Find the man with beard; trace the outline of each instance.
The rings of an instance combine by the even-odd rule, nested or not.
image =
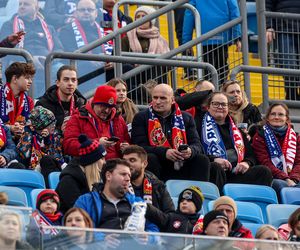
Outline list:
[[[77,137],[81,134],[85,134],[92,139],[99,139],[100,144],[105,147],[107,152],[106,159],[117,158],[121,157],[121,151],[125,149],[130,141],[126,123],[121,115],[116,115],[116,105],[117,97],[115,88],[110,86],[104,85],[97,88],[93,98],[88,101],[86,105],[81,108],[76,110],[71,116],[66,125],[67,129],[64,132],[64,142],[63,140],[64,153],[73,156],[78,156],[79,154],[78,148],[81,147]]]
[[[127,161],[130,165],[131,177],[131,182],[135,195],[139,197],[143,198],[146,203],[151,204],[155,207],[161,210],[162,212],[167,213],[174,211],[174,205],[171,198],[169,193],[166,188],[165,184],[157,178],[154,174],[150,172],[145,170],[148,164],[146,151],[142,147],[135,145],[129,145],[123,152],[123,159]]]
[[[84,209],[89,214],[93,221],[95,228],[118,229],[124,229],[126,220],[132,213],[132,207],[133,203],[141,200],[128,192],[131,174],[130,171],[130,165],[124,159],[111,159],[106,162],[101,171],[101,178],[103,182],[103,189],[99,192],[91,192],[79,197],[74,206]],[[157,231],[157,227],[153,224],[145,222],[145,231]]]

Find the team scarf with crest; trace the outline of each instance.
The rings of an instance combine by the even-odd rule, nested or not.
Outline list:
[[[225,146],[221,136],[217,125],[213,117],[207,112],[204,116],[202,123],[202,144],[207,155],[211,155],[225,159],[227,159],[227,155]],[[241,132],[239,130],[234,123],[231,117],[229,115],[230,125],[230,133],[238,158],[238,163],[242,162],[244,158],[245,152],[245,148]]]
[[[48,26],[44,19],[38,15],[37,14],[37,18],[40,22],[43,30],[45,34],[48,46],[48,50],[51,51],[53,50],[54,44],[52,36]],[[24,22],[23,21],[23,20],[18,17],[18,15],[17,14],[14,18],[13,23],[13,32],[16,33],[19,31],[23,30],[26,31]],[[19,43],[18,43],[17,47],[22,48],[24,47],[24,43],[25,35]]]
[[[277,139],[272,130],[268,124],[267,124],[263,126],[265,140],[267,145],[268,152],[272,162],[276,168],[286,173],[286,174],[290,173],[293,168],[294,162],[296,155],[297,137],[295,132],[291,127],[289,124],[287,130],[282,147],[280,145]]]
[[[170,145],[169,141],[168,141],[166,136],[163,131],[162,127],[159,120],[157,116],[153,111],[153,107],[150,103],[149,109],[148,132],[148,138],[151,146],[160,146],[170,148],[177,149],[179,145],[183,144],[187,144],[186,134],[185,127],[182,114],[176,102],[175,105],[175,111],[172,117],[171,124],[172,122],[172,145]]]
[[[12,125],[16,122],[20,122],[25,123],[26,119],[27,120],[30,113],[29,100],[27,95],[25,92],[21,92],[19,95],[18,99],[15,98],[12,90],[9,83],[6,83],[5,85],[0,88],[0,101],[1,99],[0,115],[3,123],[7,123]]]
[[[75,37],[76,43],[78,48],[80,48],[84,46],[89,44],[88,40],[87,39],[86,34],[82,26],[78,20],[76,19],[71,23],[72,27]],[[103,30],[97,22],[94,22],[95,27],[96,26],[99,39],[103,37]],[[102,52],[105,52],[104,45],[102,45]],[[93,52],[88,52],[91,53]]]
[[[44,213],[36,211],[35,210],[32,214],[32,218],[33,217],[35,222],[37,226],[40,230],[41,233],[44,234],[56,235],[60,232],[58,230],[54,228],[48,229],[43,228],[43,226],[49,226],[47,227],[53,226],[53,224],[50,219],[45,216],[41,215]],[[63,215],[59,212],[58,214],[57,212],[55,216],[58,218],[56,219],[58,219]]]

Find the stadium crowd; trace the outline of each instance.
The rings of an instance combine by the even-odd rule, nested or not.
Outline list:
[[[47,188],[39,193],[28,232],[38,225],[112,229],[135,231],[163,232],[226,237],[300,241],[300,207],[290,217],[288,223],[278,229],[270,225],[263,225],[255,235],[237,219],[238,209],[235,200],[222,194],[225,183],[238,183],[264,185],[274,188],[280,201],[280,190],[285,187],[300,188],[300,138],[294,130],[290,120],[288,107],[282,103],[275,103],[270,106],[264,118],[257,107],[248,100],[238,81],[223,81],[221,91],[215,91],[215,85],[206,80],[198,80],[192,93],[187,93],[182,89],[175,90],[161,80],[148,91],[152,100],[145,109],[139,111],[133,100],[127,97],[128,85],[122,79],[114,78],[114,64],[90,62],[88,69],[103,68],[103,76],[91,83],[96,90],[92,98],[86,99],[83,94],[86,89],[79,89],[77,68],[57,62],[55,84],[46,90],[42,89],[43,83],[34,81],[36,74],[44,74],[44,60],[49,52],[63,50],[73,51],[112,32],[112,9],[116,0],[103,0],[103,6],[99,6],[100,1],[85,0],[45,1],[45,7],[41,13],[37,0],[19,0],[18,12],[1,27],[0,37],[4,38],[0,46],[26,48],[34,57],[33,64],[21,62],[11,58],[4,58],[5,82],[0,88],[0,167],[42,172]],[[159,54],[169,52],[168,44],[152,21],[122,35],[122,47],[124,51]],[[199,187],[191,186],[181,191],[176,208],[164,182],[172,179],[205,181],[214,183],[222,196],[214,202],[212,211],[203,215],[204,195]],[[5,229],[5,225],[14,224],[15,237],[9,241],[0,236],[0,246],[27,249],[38,246],[38,241],[30,236],[27,242],[21,241],[21,221],[19,215],[14,213],[0,213],[0,235]],[[236,0],[219,1],[199,1],[208,9],[217,8],[214,13],[226,9],[231,19],[217,20],[218,16],[211,18],[215,21],[206,27],[206,32],[240,15]],[[69,231],[74,246],[90,242],[97,236],[83,232],[75,234]],[[188,11],[184,19],[183,42],[191,40],[192,26]],[[107,247],[117,248],[123,243],[112,233],[103,239]],[[49,188],[48,177],[51,172],[61,172],[60,179],[55,191]],[[147,6],[141,6],[134,12],[134,21],[156,10]],[[45,241],[62,237],[58,230],[41,230]],[[90,53],[113,54],[113,43],[109,42]],[[118,26],[122,27],[131,22],[131,18],[118,11]],[[27,94],[33,82],[41,95],[35,100]],[[237,242],[234,247],[240,249],[254,249],[250,242]],[[143,239],[145,244],[155,244],[157,240],[154,236]],[[220,63],[225,66],[227,59],[227,47],[221,47],[226,59]],[[242,47],[238,38],[235,42],[238,50]],[[206,49],[210,50],[216,44],[206,44]],[[0,203],[8,203],[4,193]],[[198,1],[189,1],[199,9]],[[127,71],[137,65],[126,65]],[[228,74],[227,65],[222,74]],[[207,56],[206,61],[214,60]],[[211,19],[205,19],[208,24]],[[84,70],[80,65],[79,71]]]

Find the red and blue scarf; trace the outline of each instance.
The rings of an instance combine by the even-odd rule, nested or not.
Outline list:
[[[3,122],[3,123],[12,125],[16,122],[26,123],[25,122],[29,118],[30,111],[29,98],[25,92],[21,92],[19,95],[18,99],[15,98],[12,90],[10,86],[10,83],[6,83],[5,85],[0,88],[0,98],[1,102],[0,111],[0,115]]]
[[[183,144],[187,144],[186,134],[185,127],[182,114],[181,111],[176,103],[175,104],[175,111],[173,115],[172,116],[172,145],[170,145],[169,141],[168,141],[166,136],[163,131],[162,127],[159,120],[157,116],[153,111],[153,107],[150,103],[149,109],[148,132],[148,138],[151,146],[160,146],[170,148],[177,149],[179,145]]]
[[[204,116],[202,123],[202,134],[201,138],[204,149],[206,154],[218,157],[228,160],[225,146],[217,125],[213,117],[207,112]],[[229,115],[230,125],[230,134],[233,141],[233,144],[238,157],[238,163],[242,162],[244,158],[245,152],[245,148],[243,139],[241,133],[234,123],[231,117]]]
[[[290,125],[288,126],[286,134],[283,143],[282,148],[280,145],[277,139],[272,130],[268,124],[267,124],[263,126],[265,140],[266,142],[269,155],[274,166],[287,174],[290,173],[293,168],[294,163],[296,155],[297,137],[295,132],[291,127]]]

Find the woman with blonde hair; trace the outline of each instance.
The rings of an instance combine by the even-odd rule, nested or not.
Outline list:
[[[280,239],[279,234],[277,230],[274,226],[267,224],[266,225],[262,225],[257,231],[255,237],[256,239],[269,240],[278,240]]]
[[[65,212],[72,207],[79,196],[91,191],[94,183],[100,183],[100,174],[102,167],[105,162],[105,158],[106,152],[104,147],[100,145],[98,140],[93,140],[89,139],[85,134],[81,134],[78,139],[81,145],[79,149],[79,157],[71,160],[71,161],[61,173],[60,176],[60,180],[56,189],[56,192],[60,195],[61,204],[60,211],[64,213]]]
[[[120,78],[115,78],[106,83],[106,84],[115,88],[117,93],[117,114],[121,114],[124,119],[126,123],[127,124],[131,124],[134,116],[138,111],[137,107],[136,106],[133,102],[132,100],[127,97],[127,90],[128,90],[126,82],[124,81]]]

